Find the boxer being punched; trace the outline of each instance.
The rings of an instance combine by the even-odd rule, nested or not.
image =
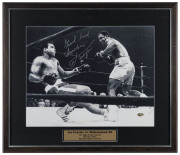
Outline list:
[[[82,72],[88,72],[90,67],[88,64],[85,64],[72,70],[73,71],[64,71],[61,67],[59,61],[55,58],[56,50],[54,44],[51,42],[47,42],[43,47],[43,55],[41,56],[36,57],[33,62],[31,68],[31,72],[29,75],[29,80],[30,82],[39,83],[43,83],[45,86],[45,92],[48,94],[75,94],[86,95],[90,95],[92,91],[91,90],[88,86],[64,83],[62,79],[68,78],[78,74]],[[72,111],[74,106],[81,106],[85,108],[89,111],[95,114],[104,115],[102,116],[107,117],[107,111],[101,109],[94,106],[93,104],[89,103],[73,102],[71,102],[62,108],[58,109],[57,113],[66,123],[68,120],[67,115]]]
[[[133,80],[135,73],[135,69],[134,65],[131,61],[128,53],[126,49],[118,40],[111,38],[108,32],[104,31],[103,31],[98,34],[98,38],[101,43],[107,47],[102,51],[98,52],[96,55],[96,57],[100,57],[108,62],[108,61],[112,61],[112,59],[107,59],[110,55],[114,60],[114,68],[111,73],[109,77],[108,88],[108,95],[112,96],[116,96],[116,90],[122,83],[122,90],[125,96],[140,96],[145,94],[141,94],[139,91],[135,90],[131,90],[132,84],[133,84]]]

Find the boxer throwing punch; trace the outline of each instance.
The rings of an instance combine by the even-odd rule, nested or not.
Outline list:
[[[43,55],[41,56],[36,57],[33,62],[31,68],[31,72],[29,75],[29,80],[30,82],[39,83],[43,83],[45,86],[45,92],[48,94],[72,94],[87,95],[91,95],[92,91],[91,90],[88,86],[83,85],[69,84],[62,81],[62,79],[65,79],[73,76],[83,72],[87,72],[90,70],[90,66],[88,64],[84,64],[81,66],[76,68],[71,71],[64,71],[61,67],[59,61],[55,58],[56,50],[54,44],[51,42],[49,42],[43,45]],[[108,112],[102,109],[96,107],[92,104],[90,103],[72,102],[68,102],[68,104],[62,108],[59,108],[57,112],[58,116],[60,116],[67,123],[68,119],[67,115],[73,110],[75,106],[81,106],[85,108],[92,113],[100,115],[102,115],[105,117],[107,117]]]
[[[101,43],[106,46],[106,48],[95,55],[96,59],[103,59],[108,62],[112,63],[112,59],[114,59],[114,68],[111,73],[109,77],[108,85],[107,92],[108,90],[108,95],[112,96],[116,96],[116,90],[121,84],[122,86],[122,90],[125,96],[140,96],[145,95],[136,90],[131,90],[132,84],[133,84],[133,80],[135,73],[135,69],[134,65],[131,61],[128,53],[126,49],[118,40],[111,38],[108,32],[104,31],[103,31],[98,34],[98,38],[100,42]]]

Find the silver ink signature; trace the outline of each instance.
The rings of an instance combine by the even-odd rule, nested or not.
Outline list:
[[[89,30],[87,33],[83,35],[81,32],[80,37],[79,41],[80,39],[80,41],[85,38],[88,38],[89,36]]]
[[[93,44],[95,40],[92,40],[90,44],[88,46],[87,43],[87,39],[89,38],[90,34],[89,30],[88,32],[84,34],[80,33],[79,38],[80,39],[77,39],[76,35],[74,35],[73,40],[70,41],[70,39],[65,39],[65,43],[64,48],[67,50],[65,51],[67,52],[63,53],[65,57],[73,56],[74,57],[70,60],[69,65],[70,67],[74,67],[78,59],[80,60],[85,59],[89,58],[88,57],[89,52],[92,50],[92,44]],[[80,54],[79,51],[82,51]],[[77,42],[80,41],[79,43]],[[83,51],[81,50],[84,49]]]
[[[86,60],[88,57],[89,52],[94,48],[92,48],[92,44],[93,44],[95,40],[91,40],[93,41],[85,48],[87,49],[85,49],[80,53],[79,54],[77,53],[76,52],[75,57],[70,60],[69,65],[70,67],[74,67],[78,59],[82,60],[83,59],[85,58]],[[70,55],[73,56],[75,55]]]
[[[76,47],[71,50],[70,49],[68,46],[66,53],[65,51],[64,56],[66,57],[73,56],[75,52],[82,48],[86,46],[85,44],[79,44],[81,45],[77,44]]]
[[[68,39],[66,40],[65,38],[65,43],[64,48],[68,48],[74,44],[75,42],[76,44],[76,36],[75,34],[73,41],[69,42],[71,41]]]

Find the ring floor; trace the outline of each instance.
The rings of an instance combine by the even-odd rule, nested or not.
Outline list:
[[[100,126],[107,127],[117,126],[122,127],[140,127],[138,126],[145,127],[153,127],[154,125],[154,107],[148,107],[128,108],[120,108],[118,111],[118,119],[116,122],[108,121],[104,121],[104,120],[103,116],[98,115],[94,114],[91,113],[84,108],[75,108],[75,110],[68,115],[68,119],[69,118],[71,122],[67,123],[64,122],[56,113],[59,107],[27,107],[26,110],[26,127],[83,127],[81,126],[88,127],[102,127]],[[140,116],[138,114],[144,114]]]

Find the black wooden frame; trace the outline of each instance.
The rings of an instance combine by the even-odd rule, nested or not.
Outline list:
[[[4,3],[3,6],[3,152],[177,152],[177,3]],[[172,27],[171,28],[172,35],[171,46],[172,51],[170,68],[171,70],[171,100],[172,110],[171,114],[172,114],[171,120],[172,138],[171,136],[172,143],[171,147],[112,147],[82,147],[84,148],[76,147],[18,147],[14,147],[16,146],[10,147],[9,144],[9,132],[8,128],[9,114],[9,98],[10,92],[9,87],[10,83],[9,64],[9,39],[10,39],[9,34],[9,14],[8,10],[11,8],[61,8],[59,7],[70,8],[144,8],[142,9],[150,8],[167,8],[171,9],[172,13],[171,22]]]

